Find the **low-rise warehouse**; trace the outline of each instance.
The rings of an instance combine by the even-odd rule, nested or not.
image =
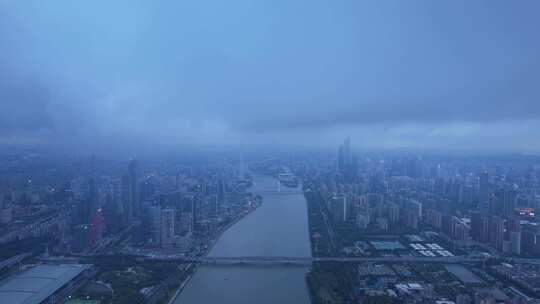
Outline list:
[[[85,278],[85,275],[91,267],[91,265],[73,264],[67,265],[40,265],[24,271],[9,278],[0,284],[0,303],[21,304],[34,304],[62,302],[63,298],[67,296],[70,292],[78,287],[80,282]]]

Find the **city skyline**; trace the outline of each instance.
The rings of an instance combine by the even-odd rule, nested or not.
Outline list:
[[[428,304],[540,304],[540,38],[540,0],[474,0],[266,0],[200,1],[146,0],[86,1],[0,0],[0,303],[19,304]]]

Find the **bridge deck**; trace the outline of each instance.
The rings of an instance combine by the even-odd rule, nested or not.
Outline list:
[[[228,257],[215,257],[211,256],[203,257],[188,257],[181,255],[130,255],[106,254],[102,255],[96,254],[88,254],[86,255],[70,255],[70,257],[75,257],[94,260],[117,258],[131,258],[140,261],[171,261],[181,263],[192,263],[234,265],[238,264],[255,265],[309,265],[314,262],[338,262],[361,263],[365,262],[386,263],[484,263],[488,258],[472,256],[432,257],[298,257],[276,256],[250,256]],[[540,265],[540,259],[528,258],[508,258],[503,260],[509,262]]]
[[[358,263],[365,262],[379,262],[402,263],[480,263],[486,260],[482,258],[473,258],[464,256],[444,257],[372,257],[278,257],[247,256],[245,257],[199,257],[201,258],[187,257],[177,259],[184,262],[207,264],[221,264],[225,265],[238,264],[254,264],[267,265],[276,264],[281,265],[285,264],[300,265],[309,265],[315,262],[354,262]],[[161,258],[152,258],[161,260]]]

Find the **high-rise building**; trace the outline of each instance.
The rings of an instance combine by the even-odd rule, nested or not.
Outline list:
[[[421,219],[422,217],[422,203],[414,199],[409,199],[406,204],[406,208],[410,211],[414,213],[418,219]]]
[[[162,247],[169,247],[173,245],[175,234],[175,210],[170,208],[161,210],[161,224],[160,222],[161,229],[160,238]]]
[[[152,242],[157,245],[160,244],[161,240],[161,207],[156,205],[148,207],[148,213],[150,220],[150,237],[152,238]]]
[[[489,180],[488,172],[486,171],[482,171],[479,177],[479,203],[478,208],[481,212],[488,213],[490,209],[490,205],[489,198],[490,194],[489,189]]]
[[[485,213],[478,212],[479,211],[472,213],[471,220],[471,235],[474,240],[482,242],[488,241],[483,238],[484,214]]]
[[[380,217],[376,219],[377,226],[380,230],[387,231],[388,229],[389,224],[388,223],[388,219],[386,218]]]
[[[398,205],[394,203],[390,202],[388,204],[388,219],[391,224],[395,224],[395,223],[399,222],[400,216],[400,209]]]
[[[465,242],[469,240],[470,231],[470,227],[464,221],[457,217],[453,216],[451,222],[451,237],[456,240],[460,241]]]
[[[500,251],[504,250],[503,249],[503,245],[505,228],[505,223],[504,219],[498,216],[494,215],[489,218],[489,242],[492,247]]]
[[[370,223],[369,214],[357,214],[355,221],[356,225],[359,229],[366,229]]]
[[[534,256],[540,254],[540,226],[531,223],[523,226],[521,237],[521,249],[523,254]]]
[[[418,229],[418,223],[419,219],[416,212],[410,210],[406,210],[404,219],[405,221],[405,225],[413,229]]]
[[[460,193],[460,201],[465,204],[469,206],[472,205],[473,201],[474,193],[474,187],[471,185],[462,185]]]
[[[416,157],[415,157],[408,159],[406,163],[406,175],[412,178],[417,178],[421,176],[421,172],[420,163]]]
[[[120,231],[121,225],[120,219],[120,215],[117,208],[118,206],[114,201],[112,193],[108,193],[105,198],[105,202],[102,209],[103,215],[105,219],[105,225],[108,231],[112,233],[116,233]]]
[[[438,229],[441,229],[442,227],[442,217],[443,217],[441,212],[437,210],[433,209],[427,209],[426,212],[426,220],[428,224]]]
[[[378,193],[368,193],[366,196],[368,207],[373,209],[378,208],[383,204],[384,200],[384,196]]]
[[[73,235],[71,245],[71,251],[78,253],[84,252],[85,251],[89,248],[90,244],[90,225],[84,224],[82,225],[78,225],[74,227],[73,226],[72,233]]]
[[[510,234],[511,252],[516,255],[520,255],[521,253],[521,231],[511,231]]]
[[[218,182],[217,189],[218,207],[227,202],[227,189],[226,184],[224,180],[219,180]]]
[[[355,177],[357,168],[358,160],[352,157],[351,146],[351,142],[348,136],[344,141],[342,145],[341,144],[338,150],[337,169],[345,181],[351,181]]]
[[[342,146],[340,146],[338,150],[337,168],[339,173],[343,174],[343,173],[345,169],[345,162],[344,147]]]
[[[440,195],[444,195],[445,191],[445,183],[443,178],[441,177],[439,177],[435,179],[435,180],[433,188],[434,192]]]
[[[509,189],[504,192],[504,198],[503,202],[504,204],[503,209],[503,213],[506,217],[511,216],[514,212],[515,207],[516,209],[516,200],[518,195],[517,191],[513,189]]]
[[[99,202],[98,191],[95,178],[91,177],[88,181],[88,193],[87,210],[85,210],[85,220],[89,223],[93,217],[99,207]]]
[[[180,219],[181,231],[188,234],[192,232],[194,227],[194,223],[193,216],[191,212],[183,212],[180,217]]]
[[[331,211],[334,222],[339,223],[339,222],[343,222],[346,220],[347,216],[347,207],[346,196],[343,195],[332,197],[330,203]]]
[[[130,224],[132,222],[133,218],[133,211],[131,202],[130,187],[130,180],[128,175],[124,175],[121,179],[121,187],[120,191],[121,195],[120,194],[121,200],[123,213],[122,216],[123,220],[126,224]]]
[[[116,179],[111,182],[112,201],[113,201],[115,211],[116,211],[118,223],[117,224],[118,227],[122,227],[125,223],[124,218],[124,209],[125,207],[123,201],[122,188],[122,184],[121,179]]]
[[[100,207],[94,214],[92,220],[90,228],[90,241],[92,245],[96,245],[103,237],[104,232],[105,228],[105,219],[103,215],[102,210]]]
[[[209,212],[211,216],[217,216],[219,213],[219,203],[217,195],[210,195],[208,198],[208,204],[210,209]]]

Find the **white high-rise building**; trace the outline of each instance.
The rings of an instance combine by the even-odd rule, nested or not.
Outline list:
[[[342,195],[338,196],[336,196],[332,198],[330,204],[333,220],[336,222],[344,222],[347,218],[347,201],[346,196]]]

